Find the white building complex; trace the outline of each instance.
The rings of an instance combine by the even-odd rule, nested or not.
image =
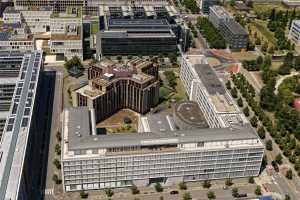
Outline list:
[[[197,102],[202,112],[195,114],[185,111],[193,109],[197,110],[196,105],[189,102],[183,102],[175,107],[177,113],[175,118],[152,115],[140,118],[139,133],[96,134],[94,111],[86,107],[68,108],[63,113],[62,168],[64,191],[71,191],[97,189],[112,187],[121,187],[133,185],[144,186],[157,182],[168,184],[176,183],[182,181],[189,181],[230,178],[253,176],[258,176],[264,151],[264,146],[251,126],[237,107],[210,66],[205,63],[205,58],[197,55],[191,63],[190,58],[184,57],[181,75],[184,84],[191,99]],[[204,67],[200,71],[193,67]],[[206,120],[211,127],[207,129]],[[191,81],[191,85],[186,84]],[[178,124],[178,120],[183,121]],[[180,124],[180,128],[176,127]]]
[[[288,35],[289,39],[290,39],[297,45],[299,45],[300,43],[300,20],[293,20],[292,23],[291,27],[289,31],[289,37]]]
[[[26,10],[16,10],[12,7],[7,7],[3,14],[4,23],[0,29],[0,45],[0,50],[30,50],[34,50],[35,39],[33,35],[34,33],[36,38],[42,37],[47,44],[42,47],[50,53],[65,57],[69,59],[76,55],[83,60],[82,27],[82,12],[81,8],[68,8],[65,12],[55,13],[53,11],[50,7],[38,7],[34,9]],[[9,29],[5,28],[8,26],[13,27]]]

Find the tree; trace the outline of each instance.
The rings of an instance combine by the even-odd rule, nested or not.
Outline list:
[[[225,185],[228,186],[234,185],[233,184],[232,179],[231,178],[227,178],[225,181]]]
[[[132,185],[130,188],[131,191],[133,195],[137,194],[141,193],[140,192],[136,185]]]
[[[187,186],[185,182],[180,182],[179,185],[179,189],[182,190],[186,190],[187,188]]]
[[[211,184],[209,180],[205,180],[202,185],[204,189],[205,188],[210,188],[211,186]]]
[[[215,199],[216,197],[214,192],[213,191],[209,191],[207,194],[208,199]]]
[[[61,133],[58,131],[56,134],[56,138],[59,143],[61,140]]]
[[[256,116],[253,116],[250,120],[250,122],[253,127],[257,127],[258,120]]]
[[[155,184],[155,190],[158,192],[163,192],[163,188],[161,184],[158,182]]]
[[[75,67],[81,70],[83,69],[83,66],[79,57],[78,56],[74,56],[74,57],[71,58],[73,59],[67,60],[65,62],[64,67],[69,70],[70,69],[73,67]]]
[[[60,184],[61,182],[61,178],[60,180],[57,174],[54,174],[52,178],[52,179],[55,183],[56,184]]]
[[[293,177],[293,173],[291,169],[289,169],[286,173],[286,178],[291,180]]]
[[[84,199],[88,198],[88,193],[84,191],[82,191],[80,192],[80,196],[83,200]]]
[[[261,191],[261,187],[259,186],[257,186],[255,190],[255,194],[257,195],[261,195],[262,194]]]
[[[282,155],[280,153],[276,155],[275,160],[280,166],[282,163]]]
[[[248,179],[248,183],[253,184],[255,183],[254,177],[249,177]]]
[[[62,168],[61,167],[60,161],[56,158],[53,160],[53,163],[56,167],[58,169]]]
[[[226,83],[226,87],[229,91],[231,88],[231,83],[229,79]]]
[[[237,98],[237,89],[235,87],[231,90],[231,94],[233,98]]]
[[[107,197],[112,197],[114,195],[114,191],[110,188],[106,188],[105,191],[105,195],[106,193]]]
[[[55,147],[55,151],[57,155],[60,155],[61,153],[61,148],[59,144],[56,144]]]
[[[190,193],[189,192],[185,192],[183,195],[183,200],[192,200],[192,197]]]
[[[287,194],[285,196],[285,200],[291,200],[290,196]]]
[[[238,188],[234,187],[232,190],[232,195],[233,197],[237,197],[238,195]]]
[[[243,113],[246,114],[244,115],[248,117],[250,115],[249,112],[249,107],[247,106],[243,109]]]
[[[262,56],[258,56],[256,60],[256,63],[259,65],[263,64],[264,61]]]
[[[272,140],[267,140],[266,143],[266,149],[270,151],[272,151],[273,150],[272,145]]]
[[[243,101],[241,97],[237,100],[237,103],[239,107],[243,107]]]
[[[263,126],[261,126],[259,127],[257,132],[259,136],[261,139],[265,139],[265,130]]]

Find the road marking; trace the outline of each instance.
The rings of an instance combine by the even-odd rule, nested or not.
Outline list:
[[[47,195],[53,195],[54,193],[53,187],[52,189],[45,189],[44,194]]]

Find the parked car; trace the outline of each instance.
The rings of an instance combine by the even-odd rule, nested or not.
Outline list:
[[[237,196],[237,198],[247,197],[247,193],[239,193]]]
[[[179,192],[175,190],[174,190],[170,192],[171,195],[175,195],[180,193]]]

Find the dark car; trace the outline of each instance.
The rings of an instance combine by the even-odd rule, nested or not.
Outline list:
[[[237,196],[238,198],[247,197],[247,193],[239,193]]]
[[[173,191],[171,191],[170,194],[173,195],[179,194],[179,192],[175,190]]]
[[[279,168],[277,162],[276,161],[272,161],[271,164],[276,172],[279,172]]]

